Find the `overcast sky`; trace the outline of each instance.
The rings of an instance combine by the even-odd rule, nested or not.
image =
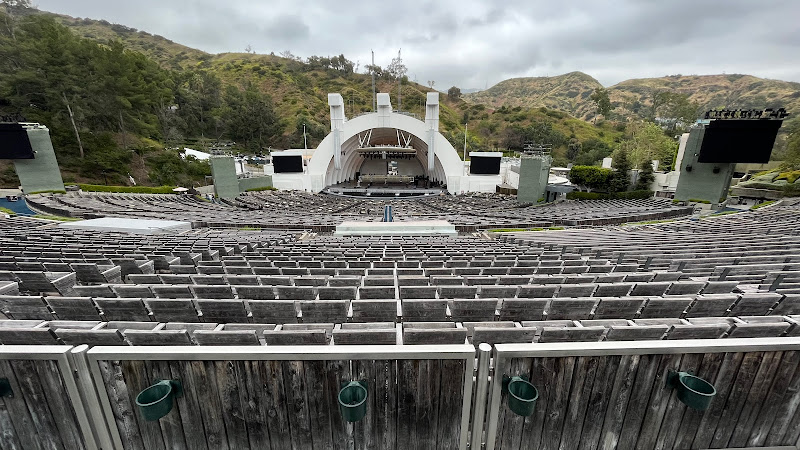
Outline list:
[[[254,1],[250,0],[145,0],[127,1],[105,0],[33,0],[40,9],[80,17],[103,19],[160,35],[187,46],[213,53],[243,51],[248,44],[258,53],[289,51],[299,56],[343,54],[363,67],[369,61],[371,48],[375,51],[376,64],[386,67],[401,47],[409,78],[425,85],[431,79],[441,91],[454,84],[463,88],[483,88],[512,77],[556,75],[578,70],[593,76],[606,86],[631,78],[696,74],[740,73],[800,82],[800,0],[569,0],[507,0],[500,2],[469,0],[407,0],[383,3],[347,0],[307,2],[287,0]]]

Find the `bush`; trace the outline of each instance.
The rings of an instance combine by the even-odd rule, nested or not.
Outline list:
[[[566,194],[566,198],[569,200],[596,200],[619,199],[645,199],[653,197],[653,192],[648,190],[638,190],[636,191],[628,191],[611,194],[597,193],[591,193],[575,191]]]
[[[573,184],[586,187],[592,189],[607,189],[610,181],[613,174],[612,170],[594,166],[583,166],[577,165],[572,167],[568,175],[569,179]]]
[[[707,204],[711,204],[711,202],[707,200],[695,199],[689,199],[688,202],[697,203]]]
[[[278,189],[274,187],[270,186],[265,186],[267,187],[260,187],[256,188],[246,189],[245,192],[249,192],[268,191],[277,191]]]
[[[158,194],[174,194],[172,186],[149,187],[147,186],[111,186],[101,185],[79,184],[80,189],[87,192],[103,192],[126,193]]]

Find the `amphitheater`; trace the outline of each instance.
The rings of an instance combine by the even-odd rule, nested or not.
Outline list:
[[[0,220],[0,448],[207,449],[227,448],[511,449],[616,449],[799,448],[800,420],[800,202],[790,199],[760,209],[701,217],[691,208],[663,200],[570,201],[540,206],[521,205],[512,197],[488,194],[430,196],[398,200],[355,198],[290,191],[263,191],[214,204],[187,195],[85,194],[27,196],[29,206],[44,213],[77,218],[155,219],[188,222],[192,229],[146,234],[93,230],[18,215]],[[458,235],[342,236],[335,229],[344,221],[380,222],[386,205],[393,206],[395,222],[445,220],[454,226]],[[155,386],[166,391],[145,401]]]

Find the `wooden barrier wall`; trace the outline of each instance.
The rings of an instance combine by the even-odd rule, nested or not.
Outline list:
[[[352,449],[455,449],[460,447],[467,425],[463,420],[466,373],[469,369],[470,390],[473,365],[466,359],[440,359],[352,360],[329,355],[327,360],[281,360],[251,354],[247,357],[219,360],[186,360],[179,355],[169,360],[139,359],[125,355],[115,358],[96,355],[96,374],[102,378],[101,395],[107,394],[114,422],[111,436],[118,435],[117,446],[127,449]],[[185,389],[172,411],[158,422],[145,422],[135,405],[135,398],[140,391],[161,379],[179,379]],[[366,417],[360,422],[350,423],[343,421],[336,398],[341,384],[352,380],[368,381],[368,409]]]
[[[84,430],[89,433],[89,446],[82,432],[78,415],[86,414],[83,410],[74,380],[66,381],[62,374],[62,369],[71,376],[66,361],[66,354],[71,347],[67,346],[0,346],[0,378],[8,379],[13,395],[0,397],[0,449],[82,449],[94,447],[94,441],[88,429],[88,419],[83,416]],[[78,403],[80,411],[76,411],[74,400]],[[67,383],[72,383],[69,390]],[[29,353],[32,349],[36,354]]]
[[[498,404],[492,404],[497,418],[495,446],[486,448],[509,449],[687,449],[736,447],[795,446],[800,436],[800,354],[796,349],[785,351],[703,351],[697,347],[693,349],[660,351],[654,348],[645,354],[617,354],[611,349],[607,355],[590,353],[562,356],[518,357],[502,358],[497,365],[497,374],[526,375],[538,389],[539,396],[533,415],[529,417],[516,416],[507,406],[505,392]],[[707,411],[701,412],[688,408],[678,400],[674,389],[665,387],[669,369],[691,372],[715,385],[717,394]],[[558,348],[558,344],[538,344],[542,346]]]

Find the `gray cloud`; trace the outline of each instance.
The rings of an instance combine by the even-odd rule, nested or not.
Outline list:
[[[555,75],[576,70],[585,71],[607,86],[629,78],[684,74],[746,73],[764,77],[800,81],[800,32],[796,25],[800,4],[795,0],[771,0],[763,3],[750,0],[705,1],[675,0],[668,2],[644,0],[592,1],[509,0],[501,3],[477,0],[411,0],[381,4],[347,0],[306,3],[283,0],[264,2],[229,0],[222,3],[211,0],[117,2],[105,0],[37,0],[40,9],[81,17],[103,19],[159,34],[180,43],[212,53],[242,51],[249,43],[259,53],[279,52],[287,49],[300,56],[343,54],[364,66],[370,59],[370,49],[375,50],[377,64],[386,66],[401,47],[410,76],[423,84],[435,79],[437,88],[444,89],[452,85],[468,88],[490,86],[509,77]]]

